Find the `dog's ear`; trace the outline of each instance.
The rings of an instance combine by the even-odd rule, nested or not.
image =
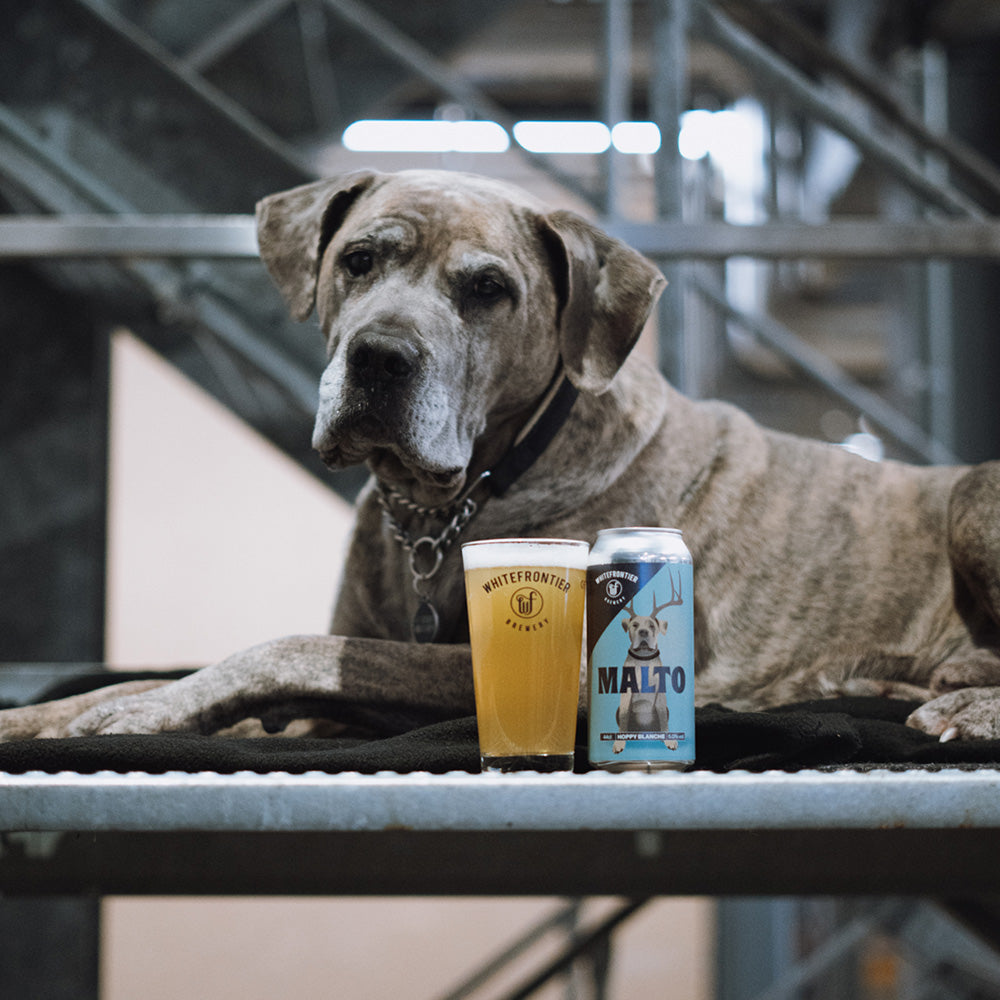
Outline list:
[[[304,185],[265,197],[256,206],[257,233],[260,256],[294,318],[300,321],[307,319],[313,309],[320,261],[324,250],[356,198],[369,187],[378,175],[375,171],[364,170]]]
[[[542,235],[552,259],[555,283],[560,302],[559,323],[560,347],[567,375],[572,383],[581,390],[596,393],[605,391],[638,339],[647,318],[666,282],[659,270],[651,261],[573,212],[559,210],[542,217]]]

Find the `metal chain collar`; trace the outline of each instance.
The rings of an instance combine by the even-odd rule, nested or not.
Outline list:
[[[560,367],[532,416],[501,461],[492,469],[484,472],[450,506],[438,508],[423,507],[395,489],[377,481],[377,495],[387,525],[408,556],[414,590],[419,600],[411,625],[411,633],[416,642],[435,642],[440,628],[440,616],[427,594],[427,583],[439,570],[447,553],[479,508],[470,495],[486,478],[490,480],[489,494],[502,496],[515,480],[528,469],[545,449],[566,420],[579,392],[569,381]],[[438,536],[425,535],[415,538],[403,527],[391,509],[394,503],[417,515],[450,519]]]
[[[414,589],[419,596],[425,597],[424,584],[437,573],[447,552],[457,539],[466,525],[478,511],[478,505],[469,494],[471,489],[461,498],[448,508],[427,508],[419,505],[398,491],[378,482],[378,498],[394,537],[408,554]],[[451,512],[451,517],[448,523],[437,537],[425,535],[415,539],[402,526],[392,511],[393,502],[417,514],[442,516],[442,511]],[[473,484],[473,488],[481,481],[482,477]]]

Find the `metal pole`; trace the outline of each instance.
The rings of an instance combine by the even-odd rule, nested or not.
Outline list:
[[[632,16],[631,0],[605,0],[604,36],[605,40],[605,59],[603,89],[603,118],[609,129],[629,118],[631,78],[630,71],[630,59]],[[606,155],[607,214],[613,221],[623,217],[625,200],[624,187],[625,176],[623,156],[611,145]]]
[[[769,317],[748,315],[733,307],[722,290],[710,281],[697,277],[692,283],[698,293],[714,304],[725,316],[743,327],[794,365],[879,425],[895,439],[929,462],[954,465],[958,459],[947,447],[932,438],[918,425],[884,401],[881,397],[857,383],[833,361],[798,337],[784,325]]]
[[[955,175],[960,175],[982,189],[995,201],[1000,198],[1000,170],[976,150],[930,120],[922,120],[893,95],[873,73],[826,45],[793,16],[761,0],[742,0],[741,7],[751,15],[755,35],[784,43],[783,48],[796,52],[796,63],[831,74],[866,100],[871,106],[918,143],[929,153],[938,154],[947,162]]]
[[[854,142],[870,160],[886,170],[927,202],[951,214],[982,218],[984,214],[973,201],[951,187],[931,179],[885,135],[877,133],[832,104],[826,92],[816,85],[710,5],[706,0],[698,0],[698,28],[770,86],[783,93],[802,110]]]
[[[683,186],[682,163],[677,142],[680,116],[685,107],[687,94],[687,36],[690,13],[689,0],[653,0],[651,7],[654,16],[652,69],[649,100],[653,119],[660,129],[661,145],[655,159],[655,189],[657,216],[660,220],[681,221],[683,214]],[[660,300],[658,315],[660,367],[681,391],[691,395],[697,394],[687,358],[683,303],[684,281],[683,265],[678,262],[662,267],[668,284]]]
[[[953,352],[953,314],[951,265],[943,260],[933,260],[926,264],[927,359],[929,376],[928,406],[929,414],[928,422],[931,435],[952,449],[956,446],[954,425],[955,383]],[[928,127],[936,132],[945,132],[948,126],[948,107],[947,56],[939,46],[926,45],[922,53],[923,111]],[[948,166],[937,156],[928,163],[928,174],[946,182],[948,177]]]
[[[906,904],[891,900],[878,905],[868,914],[853,919],[791,969],[782,975],[767,989],[758,995],[754,1000],[792,1000],[799,995],[799,990],[813,982],[839,960],[861,944],[868,936],[881,927],[895,923],[905,911]]]
[[[204,38],[180,59],[187,67],[201,74],[239,46],[284,10],[293,0],[258,0],[248,7],[241,8],[238,13]]]
[[[340,109],[336,77],[327,41],[327,28],[326,11],[320,0],[297,0],[297,14],[302,47],[303,64],[313,112],[313,119],[318,132],[333,132],[337,127],[340,117]]]
[[[738,225],[721,221],[644,223],[627,221],[603,223],[607,232],[652,258],[720,260],[735,256],[777,260],[789,258],[883,261],[952,258],[997,262],[1000,258],[1000,222],[850,219],[818,225],[793,222]],[[199,215],[99,214],[88,209],[82,214],[0,216],[0,261],[52,258],[134,260],[181,258],[246,260],[258,257],[253,215]],[[17,153],[15,145],[6,141],[0,120],[0,157],[9,171],[22,178],[31,165],[27,157],[10,166]]]
[[[626,902],[598,925],[570,945],[537,974],[513,992],[506,996],[504,1000],[524,1000],[550,981],[554,976],[570,966],[575,959],[603,941],[621,924],[649,902],[649,898],[642,898]]]
[[[580,907],[580,900],[575,900],[568,905],[562,907],[530,928],[520,937],[493,958],[486,962],[482,967],[440,998],[440,1000],[463,1000],[477,991],[487,982],[501,972],[553,930],[565,926],[568,921],[577,919]]]

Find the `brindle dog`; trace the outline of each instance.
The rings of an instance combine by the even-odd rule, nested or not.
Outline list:
[[[908,722],[943,739],[1000,736],[1000,462],[974,467],[922,468],[891,461],[873,464],[834,446],[767,431],[729,404],[688,401],[632,350],[663,281],[652,263],[570,211],[552,211],[516,188],[483,178],[447,172],[411,171],[388,175],[365,171],[272,195],[258,209],[260,254],[296,319],[317,310],[328,351],[313,444],[331,467],[366,462],[373,478],[361,502],[330,635],[279,638],[169,684],[100,691],[71,700],[0,712],[0,735],[8,739],[47,735],[217,730],[241,718],[260,717],[273,729],[304,711],[405,710],[414,720],[473,712],[461,566],[452,520],[461,540],[520,535],[592,538],[601,527],[633,524],[679,526],[694,557],[697,698],[747,710],[840,693],[899,696],[925,701]],[[541,456],[500,495],[481,474],[502,464],[513,443],[564,376],[580,392],[566,420]],[[415,589],[408,550],[398,537],[444,539],[440,549],[423,542],[417,567],[428,574],[441,551],[440,567]],[[411,641],[414,619],[437,634],[433,643]],[[469,491],[477,512],[461,503]]]

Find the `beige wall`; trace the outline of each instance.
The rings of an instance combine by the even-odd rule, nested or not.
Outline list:
[[[345,505],[124,332],[114,338],[107,657],[118,666],[203,664],[277,634],[324,631],[349,523]],[[249,1000],[332,994],[367,998],[430,998],[446,992],[498,948],[561,904],[554,899],[171,899],[109,898],[104,902],[103,1000]],[[708,966],[712,912],[705,900],[659,900],[635,917],[618,935],[611,996],[622,1000],[642,994],[699,1000],[710,996]],[[613,901],[588,902],[587,916],[598,917]],[[551,988],[544,997],[563,995]]]
[[[349,506],[275,449],[133,337],[119,332],[113,339],[108,585],[107,660],[117,666],[204,664],[262,640],[293,632],[325,632],[349,527]]]

